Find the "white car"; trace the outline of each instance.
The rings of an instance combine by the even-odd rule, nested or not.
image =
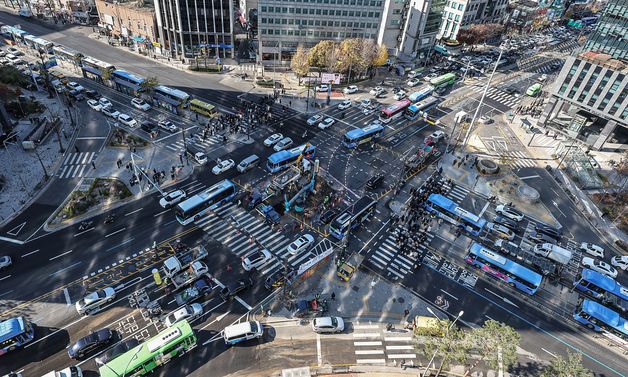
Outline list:
[[[406,92],[402,90],[398,92],[392,97],[396,100],[400,100],[406,97]]]
[[[245,271],[250,271],[254,269],[258,269],[269,261],[273,257],[268,249],[263,249],[261,250],[257,250],[250,253],[244,256],[242,260],[242,265]]]
[[[512,240],[515,238],[515,234],[512,230],[507,227],[503,225],[491,222],[487,224],[488,229],[489,229],[499,237],[505,239]]]
[[[130,116],[126,114],[120,114],[118,117],[118,121],[123,124],[132,128],[133,128],[137,127],[138,123],[135,119]]]
[[[23,60],[16,56],[12,54],[7,54],[5,58],[11,63],[15,65],[21,64],[23,61]]]
[[[164,323],[166,327],[170,327],[175,324],[181,321],[186,320],[190,321],[202,315],[203,311],[202,305],[198,303],[192,303],[192,304],[184,306],[172,312],[165,317]]]
[[[493,123],[494,121],[493,119],[488,116],[484,115],[486,116],[481,116],[479,120],[480,123],[483,124],[487,125]]]
[[[312,125],[317,124],[321,120],[323,119],[323,115],[319,114],[316,114],[309,118],[308,117],[307,123],[308,125]]]
[[[175,190],[168,193],[161,198],[159,202],[160,206],[164,208],[168,208],[173,206],[177,204],[186,198],[187,196],[186,192],[183,190]]]
[[[101,111],[103,108],[101,104],[97,101],[92,99],[93,100],[88,100],[87,103],[90,108],[96,111]]]
[[[542,74],[539,78],[538,80],[542,82],[546,80],[548,76],[546,75],[548,74]]]
[[[107,98],[103,97],[102,96],[99,100],[99,103],[104,107],[113,106],[113,105]]]
[[[421,82],[422,81],[418,78],[413,78],[407,82],[407,85],[410,87],[414,87],[420,84]]]
[[[369,94],[376,96],[380,95],[384,90],[382,87],[378,86],[375,87],[369,91]]]
[[[343,93],[346,94],[352,94],[358,92],[358,87],[354,85],[351,85],[343,89]]]
[[[140,98],[133,98],[131,102],[134,107],[140,110],[144,111],[148,111],[151,107],[149,104],[142,99]]]
[[[232,168],[235,164],[233,160],[232,159],[229,159],[225,160],[219,160],[217,164],[217,165],[212,168],[212,172],[213,174],[218,175]]]
[[[0,258],[0,270],[4,270],[12,266],[12,260],[10,256],[3,256],[1,257]]]
[[[345,100],[338,105],[338,109],[343,110],[350,108],[352,105],[352,101],[350,100]]]
[[[618,274],[617,270],[606,262],[595,260],[589,257],[583,257],[581,263],[583,266],[600,273],[611,277],[616,278]]]
[[[363,107],[370,107],[372,103],[372,101],[370,99],[366,98],[367,99],[362,99],[360,102],[360,106]]]
[[[276,152],[278,152],[287,148],[293,144],[293,140],[287,136],[276,143],[273,148]]]
[[[201,165],[203,165],[207,163],[208,159],[205,153],[201,152],[195,152],[193,156],[194,160]]]
[[[314,237],[311,235],[306,233],[301,236],[286,247],[287,252],[293,255],[306,250],[314,243]]]
[[[621,269],[625,271],[628,267],[628,256],[615,256],[611,258],[611,263],[612,265]]]
[[[113,106],[105,106],[107,107],[102,107],[102,108],[101,112],[106,115],[112,118],[117,119],[120,114],[120,112],[114,109]]]
[[[329,85],[325,84],[321,84],[321,85],[316,86],[316,91],[319,92],[327,92],[329,89]]]
[[[106,287],[106,288],[93,292],[87,295],[82,299],[75,303],[75,307],[78,313],[82,315],[94,313],[101,310],[101,306],[111,302],[115,299],[116,295],[115,289],[111,287]]]
[[[69,82],[68,81],[67,86],[70,90],[75,90],[80,92],[86,90],[81,85],[75,82]]]
[[[427,75],[424,78],[425,81],[430,81],[435,78],[439,76],[435,73],[431,73]]]
[[[158,124],[159,127],[163,129],[172,133],[174,133],[178,131],[178,128],[175,124],[170,121],[160,121]]]
[[[23,55],[23,52],[15,47],[10,47],[7,49],[8,53],[12,54],[16,56],[20,56]]]
[[[445,133],[443,131],[439,130],[436,130],[438,131],[434,131],[429,137],[435,142],[438,142],[445,137]]]
[[[582,242],[580,246],[580,250],[595,257],[603,259],[604,257],[604,249],[601,247],[597,245],[585,242]]]
[[[312,330],[317,333],[340,333],[344,331],[344,322],[342,318],[334,316],[335,317],[320,317],[312,319]]]
[[[520,212],[511,207],[504,205],[498,205],[496,208],[495,212],[498,214],[508,218],[517,222],[522,221],[524,217],[524,215]]]
[[[280,133],[276,133],[271,135],[263,142],[265,146],[269,147],[275,144],[282,139],[283,139],[283,135]]]
[[[322,130],[323,130],[330,127],[335,123],[335,119],[331,118],[327,118],[323,120],[323,121],[319,123],[318,128]]]

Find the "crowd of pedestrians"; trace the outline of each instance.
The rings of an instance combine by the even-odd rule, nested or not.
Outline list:
[[[544,98],[538,98],[531,104],[526,106],[520,105],[515,108],[515,114],[525,115],[529,115],[534,118],[539,118],[543,111]]]

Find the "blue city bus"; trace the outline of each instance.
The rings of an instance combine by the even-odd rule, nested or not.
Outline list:
[[[574,311],[573,318],[578,322],[584,325],[590,329],[597,332],[607,332],[628,341],[628,324],[625,318],[618,313],[594,301],[584,298]]]
[[[362,144],[369,142],[378,138],[382,136],[384,129],[383,125],[377,124],[372,124],[362,128],[354,129],[346,132],[343,139],[342,143],[345,147],[350,148],[355,148]]]
[[[439,100],[439,98],[431,96],[421,101],[416,103],[415,103],[407,108],[404,115],[407,119],[414,120],[420,115],[422,116],[425,112],[435,105]]]
[[[123,70],[115,69],[111,74],[111,78],[116,85],[116,89],[127,94],[135,96],[142,90],[141,86],[145,79],[137,75],[127,72]]]
[[[465,257],[465,261],[475,267],[480,269],[491,276],[503,281],[512,287],[531,295],[537,291],[542,281],[541,275],[517,263],[510,260],[478,243],[473,242],[468,253]]]
[[[349,231],[356,228],[364,222],[369,220],[376,208],[377,201],[365,196],[360,199],[351,206],[346,209],[334,218],[329,228],[330,232],[336,239],[341,240],[349,233]]]
[[[486,220],[479,217],[458,206],[455,202],[448,198],[439,194],[431,194],[428,198],[425,204],[426,209],[433,214],[434,214],[446,221],[463,229],[469,233],[476,236],[480,234],[486,225]]]
[[[159,85],[154,88],[153,97],[159,106],[164,108],[176,114],[178,109],[186,107],[190,99],[190,95],[180,90],[161,85]]]
[[[415,103],[432,94],[434,90],[434,86],[428,85],[409,95],[408,98],[412,103]]]
[[[34,325],[22,316],[16,317],[0,322],[0,356],[21,347],[34,340],[35,336],[35,332]]]
[[[316,151],[316,147],[310,144],[305,151],[306,143],[297,147],[292,148],[288,150],[285,150],[274,153],[268,157],[267,164],[267,168],[270,173],[275,173],[285,169],[296,162],[303,153],[304,158],[310,159],[310,158],[314,157]]]
[[[625,314],[628,310],[628,288],[623,286],[612,278],[608,276],[589,269],[583,269],[575,278],[573,285],[579,291],[593,298],[614,310]]]
[[[217,183],[206,190],[193,196],[178,204],[175,210],[175,214],[176,218],[182,225],[186,225],[193,221],[197,221],[205,214],[211,210],[215,209],[227,202],[232,200],[236,195],[238,191],[236,185],[231,181],[227,179]]]

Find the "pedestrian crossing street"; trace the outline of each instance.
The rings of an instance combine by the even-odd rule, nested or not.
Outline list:
[[[58,178],[63,179],[69,179],[83,177],[91,168],[91,162],[95,160],[96,152],[81,152],[77,153],[69,153],[65,159],[58,173]]]
[[[503,91],[499,89],[494,87],[490,87],[487,92],[486,97],[491,99],[501,104],[510,108],[514,107],[520,100],[520,99]],[[478,93],[483,93],[485,86],[485,84],[476,84],[472,86],[472,90]]]
[[[205,141],[201,140],[197,137],[187,139],[185,143],[179,138],[175,141],[167,145],[166,144],[166,148],[174,152],[180,152],[185,150],[185,144],[189,146],[193,146],[198,149],[204,151],[213,145],[220,144],[222,143],[222,135],[211,135]]]
[[[417,358],[417,352],[414,347],[412,334],[409,332],[402,332],[398,330],[388,331],[376,324],[362,325],[354,324],[353,342],[356,360],[356,364],[370,364],[383,365],[389,362],[400,362],[405,359],[407,364],[413,361]]]
[[[375,250],[368,259],[372,266],[380,270],[386,276],[395,279],[403,279],[407,274],[413,270],[413,266],[418,260],[422,260],[425,255],[428,251],[428,246],[434,237],[434,233],[426,232],[427,239],[420,243],[417,250],[411,251],[406,254],[402,254],[397,243],[397,230],[389,232],[387,237]],[[453,187],[447,183],[443,182],[446,194],[444,194],[459,205],[471,191],[467,188],[459,185],[453,185]]]
[[[257,269],[262,275],[268,275],[283,267],[283,263],[287,263],[293,266],[297,266],[302,263],[332,247],[332,242],[325,238],[314,247],[299,254],[292,255],[287,252],[286,248],[293,239],[287,237],[283,234],[273,229],[263,220],[231,202],[215,210],[215,214],[211,214],[198,220],[196,224],[216,240],[229,248],[232,252],[241,257],[259,248],[255,241],[259,241],[263,247],[269,249],[273,257],[267,263]],[[238,231],[238,227],[246,232]],[[238,224],[234,227],[233,223]]]

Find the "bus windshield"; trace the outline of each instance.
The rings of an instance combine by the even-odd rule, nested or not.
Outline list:
[[[350,148],[355,148],[359,145],[375,140],[380,137],[383,133],[384,127],[378,124],[372,124],[363,128],[355,129],[346,132],[342,142],[345,147]]]
[[[16,317],[0,322],[0,356],[8,352],[24,346],[26,344],[34,340],[35,335],[33,326],[26,318],[19,316],[21,317]]]
[[[428,198],[425,205],[428,210],[444,220],[454,225],[461,227],[469,233],[476,236],[480,234],[486,224],[486,220],[476,215],[471,213],[460,207],[450,199],[439,194],[431,194]]]
[[[511,286],[531,295],[535,293],[539,287],[542,281],[542,276],[525,267],[502,256],[478,243],[473,242],[465,259],[466,262],[479,268],[486,273],[505,282]]]
[[[393,120],[401,116],[406,108],[412,103],[408,98],[401,100],[394,103],[385,107],[380,111],[379,120],[384,123],[388,123]]]
[[[288,150],[285,150],[274,153],[268,157],[267,164],[267,168],[269,172],[274,173],[278,172],[289,167],[297,161],[302,154],[304,158],[310,159],[314,157],[316,151],[316,147],[310,144],[304,144]]]
[[[195,221],[199,220],[201,216],[212,210],[233,199],[237,192],[235,184],[229,180],[223,180],[205,191],[195,195],[178,204],[175,210],[175,214],[177,219],[183,226]]]

